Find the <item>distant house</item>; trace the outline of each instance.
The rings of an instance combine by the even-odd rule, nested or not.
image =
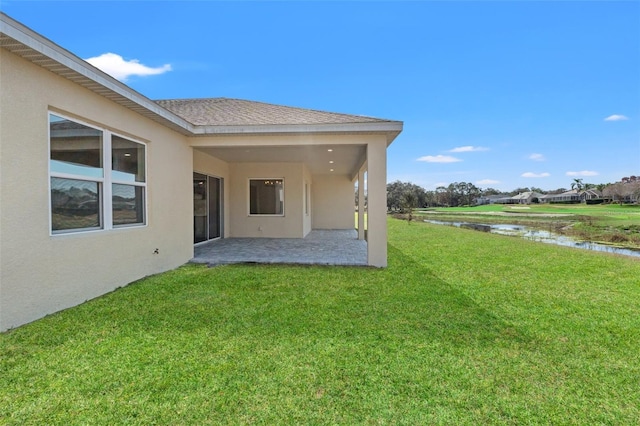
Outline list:
[[[536,192],[528,191],[526,192],[520,193],[514,196],[508,197],[502,197],[495,200],[494,203],[499,204],[529,204],[537,202],[543,194]]]
[[[580,195],[577,189],[573,189],[559,194],[547,194],[542,197],[541,201],[548,203],[580,203]]]
[[[492,195],[488,196],[485,196],[479,197],[474,200],[476,206],[477,205],[483,205],[494,204],[499,200],[505,197],[503,196],[505,195]]]
[[[516,200],[515,200],[510,196],[501,196],[501,197],[494,200],[494,204],[517,204]]]
[[[517,203],[518,204],[529,204],[534,203],[539,201],[539,197],[543,195],[537,192],[527,191],[529,192],[524,192],[512,197]]]
[[[636,203],[640,202],[640,179],[637,179],[635,175],[630,178],[624,178],[619,182],[607,186],[603,191],[603,198],[616,202],[627,203]]]
[[[594,189],[590,189],[582,191],[575,189],[574,189],[558,194],[547,194],[541,197],[541,202],[550,203],[576,203],[592,201],[598,200],[602,199],[602,193]]]
[[[600,191],[593,189],[589,189],[587,190],[581,191],[579,195],[580,196],[580,200],[585,202],[589,201],[600,200],[602,199],[602,194]]]
[[[173,269],[194,257],[194,245],[220,238],[304,238],[313,229],[354,229],[354,186],[367,175],[367,265],[382,267],[387,265],[386,189],[387,148],[403,129],[400,121],[282,106],[246,100],[220,98],[153,101],[4,14],[0,13],[0,219],[0,332],[94,298],[143,277]],[[358,238],[364,239],[364,215],[359,215]]]

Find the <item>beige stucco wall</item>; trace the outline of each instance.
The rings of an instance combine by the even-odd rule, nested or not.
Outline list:
[[[313,208],[312,221],[312,225],[314,229],[354,229],[355,195],[353,183],[348,175],[313,175],[314,187],[312,193],[312,204]]]
[[[192,150],[182,136],[0,48],[0,330],[6,330],[103,294],[145,276],[174,268],[188,261],[193,253],[192,180]],[[106,128],[147,143],[147,188],[148,226],[141,227],[51,236],[49,227],[48,114],[49,110]]]
[[[386,170],[387,166],[386,157],[386,151],[387,145],[384,137],[378,137],[377,139],[367,144],[367,232],[368,264],[372,266],[381,267],[387,267],[387,217],[386,194]]]
[[[304,208],[303,196],[304,178],[304,165],[300,163],[231,163],[230,167],[229,192],[229,214],[228,221],[230,225],[229,237],[261,237],[284,238],[303,238],[305,234],[303,222]],[[284,178],[284,216],[250,216],[248,211],[249,195],[249,181],[253,178]]]

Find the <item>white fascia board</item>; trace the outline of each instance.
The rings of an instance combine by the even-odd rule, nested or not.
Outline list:
[[[383,133],[387,132],[394,133],[401,133],[404,123],[397,121],[390,122],[356,123],[326,124],[274,125],[255,125],[209,126],[197,126],[194,130],[195,135],[236,134],[281,134],[291,133],[295,134],[306,133]]]
[[[125,98],[159,116],[192,133],[194,126],[187,121],[165,109],[102,71],[46,38],[0,12],[0,33],[4,34],[36,52],[93,81],[116,94]]]

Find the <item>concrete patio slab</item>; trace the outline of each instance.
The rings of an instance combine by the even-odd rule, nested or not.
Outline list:
[[[212,266],[224,264],[245,263],[338,265],[367,266],[367,241],[357,239],[357,230],[313,230],[304,239],[282,238],[228,238],[216,240],[196,246],[194,250],[194,257],[190,262],[205,264]]]

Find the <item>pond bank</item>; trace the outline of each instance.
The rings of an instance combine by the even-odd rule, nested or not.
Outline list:
[[[423,221],[428,223],[473,229],[478,231],[510,236],[514,236],[533,241],[595,251],[605,252],[636,257],[640,257],[640,249],[624,248],[588,241],[583,241],[549,231],[523,225],[509,224],[484,224],[455,221],[445,221],[424,219]]]

